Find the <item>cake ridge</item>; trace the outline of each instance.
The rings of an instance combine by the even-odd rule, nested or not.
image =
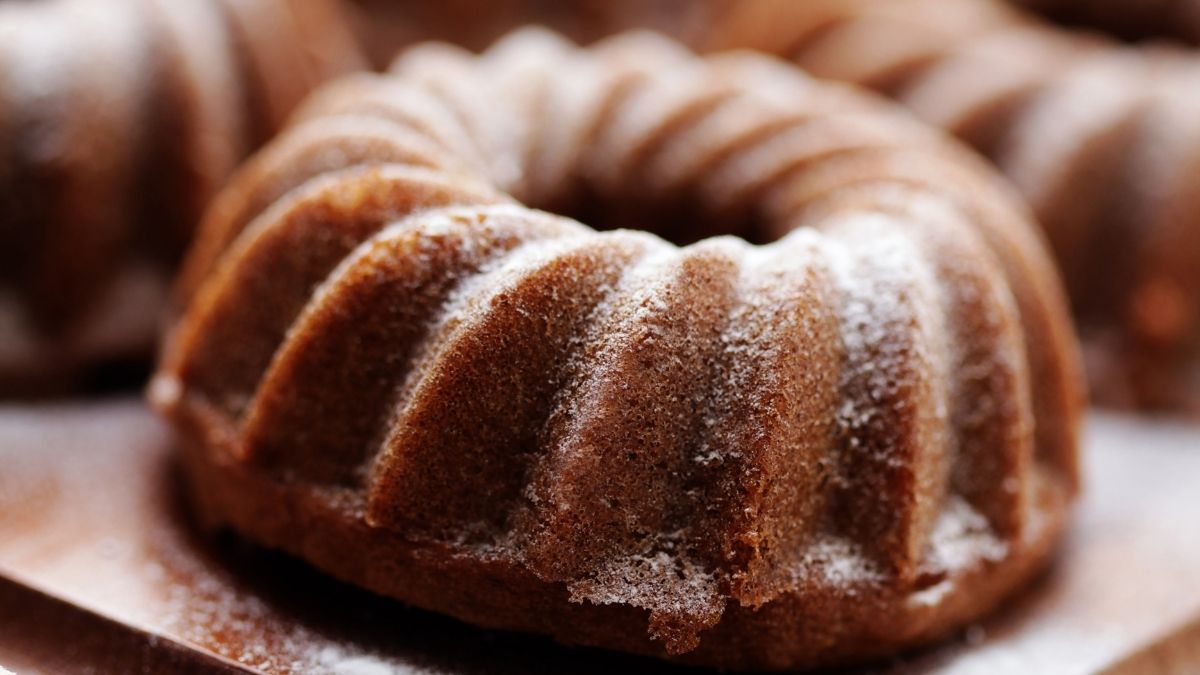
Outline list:
[[[179,357],[173,366],[185,373],[213,371],[219,379],[239,381],[235,396],[221,405],[237,414],[247,402],[255,379],[264,371],[274,346],[307,297],[345,253],[353,249],[364,238],[411,209],[461,201],[477,203],[500,199],[440,175],[399,165],[351,168],[312,179],[263,214],[231,244],[230,250],[192,300],[193,321],[171,338],[188,347],[171,353],[168,358]],[[322,243],[323,256],[296,262],[273,251],[314,240]],[[242,301],[255,287],[263,294],[284,290],[287,301],[277,300],[270,308]],[[260,336],[252,349],[245,338],[231,338],[222,331],[237,331]],[[236,339],[242,347],[234,353],[221,347],[222,340]],[[305,282],[296,286],[280,286],[293,276]],[[313,207],[326,209],[317,220],[311,212]],[[243,263],[252,258],[256,264]]]
[[[375,458],[368,451],[382,443],[398,384],[364,372],[337,370],[346,353],[387,356],[397,373],[418,362],[438,330],[436,317],[451,300],[464,274],[486,275],[486,268],[514,246],[528,246],[558,234],[554,229],[521,223],[523,230],[499,233],[489,220],[513,220],[512,210],[503,205],[481,208],[439,208],[414,214],[379,231],[361,244],[329,274],[292,328],[288,349],[277,352],[255,393],[251,417],[244,422],[247,447],[256,452],[259,460],[288,472],[290,480],[340,483],[353,480],[365,484],[363,476]],[[383,261],[400,261],[390,279],[407,281],[411,287],[429,295],[429,286],[437,289],[425,306],[418,302],[415,291],[406,298],[406,309],[423,308],[425,320],[405,314],[374,327],[366,318],[375,314],[374,307],[353,292],[366,284],[380,294],[389,290],[381,281]],[[301,449],[315,461],[361,446],[357,460],[342,465],[340,470],[295,472],[278,457],[283,448]],[[293,391],[294,381],[311,382],[319,378],[327,381],[326,388],[343,392],[345,404],[335,412],[329,403],[309,411],[304,392]],[[370,390],[378,397],[373,415],[352,397]],[[359,315],[348,316],[345,298],[359,298]],[[395,331],[415,321],[409,341],[397,339]],[[363,371],[380,369],[369,357],[362,362]],[[370,421],[347,428],[344,421],[361,419],[366,414]],[[361,330],[372,328],[378,333],[371,343]],[[396,255],[401,244],[408,244],[406,255]],[[411,284],[412,277],[424,280],[424,284]],[[295,336],[299,333],[307,337],[302,343]],[[513,237],[523,231],[523,241]],[[408,344],[407,354],[398,347]],[[441,284],[429,281],[441,277]]]
[[[333,81],[317,90],[299,106],[293,116],[293,123],[314,119],[332,118],[341,115],[357,115],[379,118],[409,127],[441,145],[450,158],[470,158],[475,166],[482,166],[477,151],[463,134],[463,128],[455,117],[446,115],[445,103],[424,88],[407,85],[383,74],[369,73],[356,73]]]

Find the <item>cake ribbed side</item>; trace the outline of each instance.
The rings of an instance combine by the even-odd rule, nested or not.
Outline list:
[[[529,476],[545,451],[544,426],[554,400],[574,365],[575,352],[584,346],[578,334],[629,260],[642,254],[647,242],[589,233],[559,224],[556,236],[540,240],[527,239],[484,273],[465,282],[452,302],[460,311],[446,314],[418,362],[406,373],[393,401],[393,414],[372,472],[367,516],[374,524],[421,536],[501,548],[509,544],[511,522]],[[490,391],[488,396],[462,397],[463,391]],[[546,219],[545,215],[531,214],[525,218]],[[452,420],[473,420],[468,426]]]
[[[1200,307],[1188,300],[1200,283],[1196,266],[1154,243],[1163,238],[1176,242],[1175,250],[1193,250],[1195,223],[1147,214],[1147,202],[1177,203],[1191,194],[1186,164],[1169,171],[1164,163],[1142,157],[1163,153],[1165,146],[1190,147],[1190,123],[1181,120],[1195,107],[1189,96],[1200,62],[1185,50],[1166,45],[1125,45],[1096,34],[1052,26],[996,0],[975,0],[950,4],[919,0],[896,2],[786,3],[763,0],[720,7],[701,41],[707,48],[752,47],[782,55],[815,74],[871,87],[905,104],[923,118],[959,136],[994,161],[1015,182],[1040,219],[1066,276],[1067,286],[1090,349],[1090,372],[1101,400],[1124,405],[1194,408],[1200,359]],[[1156,179],[1149,181],[1143,162],[1157,166]],[[1168,116],[1153,110],[1178,109]]]
[[[336,80],[319,89],[303,102],[294,113],[294,121],[298,123],[312,119],[329,118],[341,115],[376,117],[396,123],[424,136],[444,149],[447,158],[469,162],[475,170],[482,170],[484,161],[465,133],[461,124],[438,97],[424,88],[411,86],[394,78],[372,74],[357,73]]]
[[[900,228],[912,233],[936,279],[946,334],[947,422],[952,437],[949,464],[948,490],[978,511],[1000,537],[1021,537],[1028,517],[1031,482],[1035,480],[1033,429],[1035,425],[1031,393],[1021,384],[1029,378],[1028,351],[1032,351],[1022,337],[1019,313],[998,260],[990,254],[967,214],[908,185],[870,184],[843,188],[835,198],[894,215]],[[995,476],[1007,476],[1002,482],[990,479]]]
[[[530,495],[535,505],[527,562],[538,576],[566,581],[573,597],[602,604],[620,602],[650,610],[650,634],[659,636],[673,652],[693,648],[697,631],[718,621],[724,603],[718,594],[716,572],[692,551],[706,534],[693,527],[704,506],[688,484],[697,478],[696,451],[705,431],[707,407],[714,404],[709,383],[718,376],[722,358],[720,340],[735,299],[736,263],[718,240],[649,258],[633,270],[598,329],[585,357],[587,365],[568,388],[549,424],[549,456],[533,478]]]
[[[720,533],[699,545],[713,566],[727,571],[730,597],[743,606],[760,607],[795,589],[796,576],[808,566],[811,548],[823,539],[823,517],[830,499],[828,484],[833,474],[829,449],[835,441],[836,423],[830,412],[841,403],[841,324],[837,310],[840,299],[831,282],[833,273],[823,258],[827,241],[815,232],[801,229],[766,249],[751,249],[743,253],[736,302],[721,340],[726,362],[725,372],[717,379],[713,400],[722,402],[708,412],[707,432],[695,458],[704,479],[699,498],[707,506],[696,528]]]
[[[1082,36],[1047,41],[1044,27],[1017,25],[1002,28],[980,36],[955,50],[947,50],[939,60],[930,64],[920,76],[912,78],[898,94],[920,117],[952,133],[991,157],[1004,134],[1027,102],[1053,83],[1057,72],[1071,68],[1103,46]]]
[[[193,246],[193,251],[181,271],[177,294],[185,301],[194,293],[204,276],[211,272],[214,259],[262,212],[307,181],[323,174],[361,165],[395,164],[432,169],[455,168],[454,162],[446,159],[445,151],[423,135],[392,121],[363,116],[340,115],[296,124],[294,133],[261,153],[238,172],[246,177],[236,181],[215,200],[205,217],[205,226]]]
[[[166,363],[191,388],[203,392],[216,411],[239,419],[287,330],[309,300],[314,290],[349,252],[387,224],[419,210],[457,204],[471,204],[503,201],[498,195],[482,188],[475,188],[446,176],[404,166],[352,168],[315,178],[277,204],[237,238],[219,265],[193,298],[188,317],[173,332],[169,340],[177,344]],[[240,346],[235,350],[226,348],[232,343]]]
[[[1066,347],[1074,337],[1054,318],[1064,312],[1064,299],[1046,288],[1034,288],[1034,280],[1051,273],[1049,263],[1034,253],[1038,245],[1031,233],[1013,227],[1013,211],[997,207],[996,199],[961,199],[962,195],[998,194],[995,186],[980,182],[978,175],[963,170],[961,166],[943,160],[925,150],[878,148],[868,148],[827,158],[817,170],[797,176],[793,182],[777,190],[772,200],[777,214],[801,216],[814,199],[836,198],[838,189],[874,183],[912,185],[928,193],[939,194],[962,209],[997,260],[1016,301],[1030,361],[1030,373],[1035,381],[1058,384],[1033,388],[1037,457],[1056,478],[1074,490],[1078,466],[1071,448],[1076,446],[1078,430],[1062,421],[1074,419],[1083,404],[1079,397],[1061,384],[1078,380],[1078,365]],[[1042,349],[1045,344],[1060,345],[1061,350]]]
[[[361,486],[376,460],[377,446],[388,443],[389,429],[396,424],[398,397],[407,372],[424,370],[417,365],[423,351],[445,339],[436,326],[447,304],[466,279],[473,279],[498,258],[546,237],[555,238],[574,233],[573,224],[531,218],[503,206],[432,210],[413,215],[366,240],[333,271],[289,331],[289,337],[258,386],[245,423],[244,437],[249,459],[270,466],[287,478],[321,484]],[[449,463],[464,461],[452,444],[434,439],[416,440],[416,446]],[[423,474],[419,470],[412,481],[391,486],[393,494],[421,494],[421,507],[438,515],[441,505],[415,487]],[[485,447],[506,447],[471,433],[485,422],[480,415],[463,415],[460,419],[474,420],[471,427],[461,424],[446,426]],[[416,506],[401,512],[406,520],[425,525]],[[463,482],[454,490],[443,490],[444,494],[460,496],[474,492]],[[487,384],[476,382],[470,389],[485,391]],[[477,397],[469,401],[494,402],[492,397]],[[404,459],[415,462],[410,452]]]
[[[843,359],[840,403],[834,412],[838,427],[830,518],[834,536],[855,544],[887,574],[906,580],[913,577],[945,495],[948,437],[946,348],[942,316],[930,309],[938,305],[938,290],[915,242],[888,217],[867,213],[831,218],[820,225],[836,239],[826,252],[835,273],[833,281],[842,299],[837,311],[842,324]]]

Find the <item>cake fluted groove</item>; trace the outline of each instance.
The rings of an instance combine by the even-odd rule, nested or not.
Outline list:
[[[189,316],[172,331],[165,370],[189,386],[213,395],[210,400],[216,411],[240,419],[256,386],[289,327],[316,289],[347,253],[389,223],[418,210],[455,204],[476,204],[505,201],[498,193],[439,174],[401,165],[365,166],[314,178],[269,209],[239,235],[192,300]],[[312,250],[311,254],[300,258],[286,254],[296,250]],[[240,345],[236,351],[223,347],[232,341]]]
[[[651,238],[586,233],[566,220],[556,236],[528,242],[512,250],[482,274],[465,282],[450,305],[462,311],[448,313],[404,378],[393,401],[394,413],[372,472],[367,516],[373,524],[420,536],[485,547],[503,547],[511,544],[514,513],[524,501],[524,487],[545,451],[544,427],[562,387],[578,365],[578,351],[586,344],[579,337],[630,261],[644,255]],[[465,389],[492,388],[504,396],[464,398],[458,394]],[[447,419],[471,419],[471,425],[446,424]],[[478,350],[481,343],[494,344],[491,354]],[[491,448],[512,448],[511,452],[496,455]],[[533,211],[527,218],[545,219],[550,217]]]
[[[1065,311],[1066,299],[1060,294],[1030,287],[1031,280],[1050,272],[1049,261],[1032,253],[1038,245],[1036,233],[1013,228],[1014,210],[999,208],[996,200],[963,198],[967,195],[985,193],[1004,187],[980,181],[979,174],[963,170],[961,165],[940,161],[923,150],[878,148],[859,151],[857,163],[840,161],[845,155],[828,159],[822,171],[797,178],[798,183],[780,189],[775,200],[781,216],[797,219],[799,227],[818,224],[824,211],[817,207],[822,199],[838,200],[838,191],[877,183],[915,186],[925,192],[939,194],[966,214],[966,220],[984,241],[999,264],[1018,308],[1031,375],[1039,381],[1058,382],[1078,381],[1081,365],[1066,352],[1041,349],[1040,344],[1067,345],[1074,337],[1052,318]],[[1033,388],[1035,458],[1053,471],[1054,475],[1072,490],[1078,489],[1078,462],[1072,453],[1062,451],[1078,443],[1078,430],[1062,422],[1079,414],[1083,404],[1082,398],[1059,387]]]
[[[186,302],[195,291],[201,281],[211,270],[214,259],[261,213],[288,193],[322,174],[369,164],[397,164],[414,167],[455,170],[457,165],[424,136],[389,120],[363,116],[340,115],[297,123],[295,135],[257,155],[243,167],[211,206],[205,218],[205,224],[182,268],[176,290],[180,303]]]
[[[452,115],[440,98],[423,87],[416,87],[385,75],[364,73],[356,73],[333,81],[318,89],[298,106],[292,117],[293,124],[308,120],[345,115],[381,118],[408,128],[442,147],[447,157],[468,163],[476,170],[484,170],[484,162],[456,116]]]
[[[739,248],[734,242],[713,239],[643,262],[599,329],[590,363],[552,421],[549,459],[531,482],[538,526],[530,543],[529,564],[541,576],[566,580],[573,597],[598,603],[624,602],[650,610],[650,635],[657,635],[672,652],[692,649],[698,631],[718,621],[724,601],[718,593],[719,573],[695,550],[705,535],[695,527],[706,506],[688,484],[703,467],[695,461],[694,450],[705,439],[712,403],[706,383],[719,378],[727,364],[719,340],[736,300]]]
[[[560,239],[579,232],[573,223],[532,216],[509,205],[440,208],[416,213],[379,231],[346,257],[315,292],[258,386],[243,427],[248,459],[270,467],[286,479],[336,486],[366,486],[368,475],[378,463],[378,446],[388,443],[402,401],[403,373],[422,373],[425,353],[446,340],[438,321],[464,281],[487,277],[496,259],[513,257],[520,249],[549,238]],[[439,450],[450,462],[459,457],[449,445],[430,442],[420,447]],[[404,517],[424,525],[415,508]],[[311,392],[341,393],[321,401]],[[404,494],[415,490],[415,481],[399,488]],[[454,428],[470,437],[470,428],[463,424]]]

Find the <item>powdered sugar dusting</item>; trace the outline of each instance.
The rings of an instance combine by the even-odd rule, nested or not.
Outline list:
[[[696,566],[686,557],[661,551],[652,554],[628,556],[611,560],[592,577],[576,581],[568,585],[572,602],[588,601],[598,604],[625,604],[650,610],[650,634],[652,639],[662,640],[671,652],[688,651],[698,642],[697,632],[718,622],[724,610],[725,600],[721,597],[718,581],[714,575]]]
[[[965,571],[975,569],[986,563],[999,563],[1009,554],[1008,545],[994,534],[990,528],[986,518],[959,496],[950,496],[947,501],[934,527],[923,563],[923,569],[930,574],[945,576],[940,581],[911,595],[907,601],[910,606],[935,606],[956,589],[956,578]]]
[[[327,645],[315,652],[315,660],[321,668],[327,669],[329,673],[339,675],[390,675],[395,673],[395,665],[383,660],[349,651],[337,645]]]
[[[965,569],[985,561],[999,562],[1008,554],[1008,546],[992,533],[986,518],[960,497],[950,496],[947,501],[931,535],[927,565],[935,569],[949,571]]]
[[[686,560],[663,551],[649,554],[628,556],[620,560],[610,561],[591,579],[570,584],[572,602],[589,601],[598,604],[629,604],[672,613],[690,614],[712,602],[717,590],[716,581],[712,574],[693,565]],[[648,603],[646,589],[656,587],[675,590],[681,588],[686,592],[666,595]]]
[[[826,536],[818,539],[810,545],[794,575],[801,581],[817,580],[822,583],[852,595],[860,588],[882,582],[886,579],[881,569],[865,556],[859,545],[845,539]]]
[[[424,668],[417,668],[401,655],[384,656],[359,643],[345,645],[330,635],[329,627],[294,620],[276,604],[261,597],[233,580],[233,572],[204,562],[182,547],[188,545],[178,540],[176,531],[165,531],[157,546],[161,550],[155,564],[148,564],[137,572],[143,578],[162,578],[150,585],[164,590],[165,595],[154,602],[156,618],[173,637],[203,645],[243,665],[273,673],[327,673],[331,675],[373,675],[397,672],[434,672]]]
[[[947,578],[929,587],[915,593],[909,597],[908,602],[909,606],[920,606],[933,607],[939,604],[954,589],[955,585],[951,579]]]
[[[898,379],[912,368],[910,362],[922,362],[936,368],[943,363],[929,347],[938,345],[935,317],[929,309],[922,313],[922,308],[934,306],[912,298],[909,294],[936,287],[928,271],[919,264],[921,258],[911,242],[897,235],[896,229],[881,219],[859,215],[850,232],[856,237],[873,239],[869,258],[863,253],[854,252],[840,241],[833,241],[824,249],[832,276],[843,297],[840,316],[846,359],[842,380],[843,391],[847,394],[837,414],[838,421],[852,448],[860,446],[860,437],[871,431],[891,435],[894,431],[876,428],[884,402],[895,401],[895,405],[911,405],[910,399],[897,397],[897,392],[908,384]],[[936,419],[945,420],[948,414],[945,395],[933,396],[936,408],[930,412]],[[932,386],[944,386],[944,376],[930,378]]]

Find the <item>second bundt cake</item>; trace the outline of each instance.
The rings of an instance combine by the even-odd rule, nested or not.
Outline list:
[[[320,81],[361,64],[361,57],[332,0],[48,0],[0,4],[0,395],[72,389],[90,367],[113,360],[150,359],[170,277],[205,206],[242,158],[276,131],[291,108]]]
[[[301,556],[343,580],[484,626],[547,633],[560,640],[725,667],[780,668],[864,660],[935,639],[988,611],[1039,567],[1061,532],[1078,481],[1077,444],[1082,395],[1075,346],[1057,277],[1027,216],[996,179],[969,154],[871,97],[814,81],[767,57],[735,54],[700,60],[659,37],[623,36],[582,51],[549,34],[522,31],[478,57],[437,43],[406,51],[387,74],[345,78],[309,98],[285,133],[243,167],[210,211],[181,281],[182,316],[173,328],[149,397],[179,430],[193,500],[206,521]],[[604,232],[546,211],[576,216]]]

